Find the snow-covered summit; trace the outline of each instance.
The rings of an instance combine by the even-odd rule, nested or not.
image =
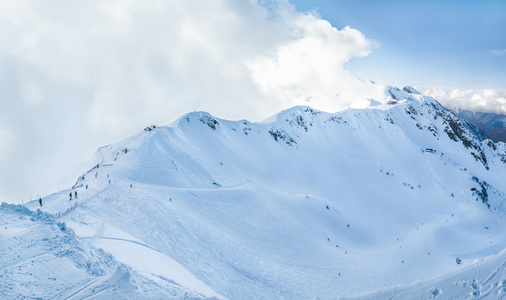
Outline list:
[[[404,86],[402,90],[407,93],[412,94],[422,95],[421,94],[421,93],[411,86]]]
[[[403,285],[415,295],[420,292],[410,284],[422,279],[421,286],[432,285],[436,277],[441,278],[437,287],[429,286],[423,291],[446,292],[451,290],[452,295],[466,295],[475,291],[472,281],[482,279],[469,270],[475,264],[493,273],[477,261],[492,255],[494,261],[500,261],[504,255],[498,255],[506,246],[505,206],[506,146],[486,139],[481,132],[442,106],[434,99],[419,94],[411,87],[400,89],[390,87],[388,101],[332,113],[319,111],[303,105],[287,109],[262,122],[230,121],[217,118],[206,112],[193,112],[185,115],[169,126],[149,126],[127,139],[99,149],[83,167],[74,189],[44,197],[42,210],[55,216],[93,246],[102,249],[156,284],[176,284],[197,295],[238,299],[335,298],[365,294],[386,296],[389,292],[398,293]],[[503,276],[500,270],[490,283],[490,293],[497,296]],[[450,273],[462,274],[456,287],[446,281]],[[75,199],[69,201],[69,193],[78,192],[78,206],[66,213]],[[156,257],[156,261],[144,260],[140,263],[139,257]],[[33,201],[26,206],[35,210],[39,204]]]

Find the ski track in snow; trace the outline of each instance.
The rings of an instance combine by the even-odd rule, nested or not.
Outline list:
[[[136,241],[119,238],[109,237],[82,237],[85,239],[99,239],[110,240],[114,240],[126,242],[135,244],[148,248],[157,252],[161,252],[154,248],[149,246],[149,245],[139,242]]]

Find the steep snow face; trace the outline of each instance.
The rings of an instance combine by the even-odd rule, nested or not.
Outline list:
[[[487,140],[482,133],[431,98],[422,96],[412,88],[390,88],[388,105],[369,101],[364,108],[349,109],[336,113],[326,113],[302,106],[283,111],[261,123],[220,120],[203,111],[187,114],[170,126],[150,128],[116,144],[101,148],[85,165],[75,187],[78,194],[79,207],[67,214],[61,215],[70,204],[68,190],[44,198],[43,210],[58,216],[82,238],[86,238],[93,246],[102,248],[147,278],[177,284],[204,296],[243,299],[337,297],[361,294],[396,285],[408,285],[418,280],[434,277],[473,264],[474,259],[497,254],[506,247],[504,216],[506,161],[506,145]],[[158,256],[157,260],[138,263],[138,257]],[[35,209],[37,203],[28,203],[28,207]]]

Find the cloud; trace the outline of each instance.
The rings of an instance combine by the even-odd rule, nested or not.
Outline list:
[[[491,49],[493,50],[489,50],[488,52],[494,55],[505,55],[506,53],[506,49]]]
[[[476,112],[488,112],[502,114],[506,114],[506,90],[484,89],[479,90],[471,89],[460,89],[436,87],[416,87],[423,94],[434,98],[444,105],[449,107],[453,107]]]
[[[335,111],[365,98],[383,98],[383,87],[359,80],[344,68],[345,63],[355,57],[363,57],[369,54],[377,44],[369,40],[360,32],[348,27],[338,30],[332,27],[330,23],[313,15],[302,15],[291,23],[293,30],[289,41],[277,47],[276,52],[268,56],[261,56],[248,65],[252,72],[253,81],[258,84],[265,98],[277,100],[278,108],[301,104],[303,100],[309,105],[315,108],[330,111]]]
[[[189,111],[206,110],[220,118],[261,120],[282,109],[299,104],[310,105],[320,109],[333,111],[355,100],[379,95],[378,88],[357,79],[344,68],[347,61],[368,55],[376,45],[358,31],[347,27],[339,31],[317,15],[298,13],[287,1],[223,0],[208,1],[186,0],[162,1],[121,0],[64,1],[9,0],[0,2],[0,104],[0,169],[1,201],[15,202],[37,193],[46,194],[57,190],[60,179],[75,180],[64,176],[100,147],[130,135],[150,124],[166,124]]]

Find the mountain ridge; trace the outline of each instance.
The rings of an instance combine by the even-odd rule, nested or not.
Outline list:
[[[194,112],[184,115],[168,126],[152,126],[120,142],[100,148],[83,166],[72,192],[79,191],[79,208],[60,218],[82,238],[110,253],[148,278],[166,278],[204,296],[235,298],[335,298],[377,293],[383,289],[456,272],[484,257],[498,254],[506,247],[504,218],[506,193],[502,177],[506,174],[506,145],[488,140],[482,133],[431,98],[423,96],[410,87],[400,89],[389,87],[389,97],[384,102],[368,101],[363,108],[351,108],[335,113],[329,113],[302,106],[285,110],[261,122],[229,121],[217,118],[206,112]],[[185,279],[170,268],[161,270],[148,262],[140,266],[124,252],[129,249],[144,254],[156,252],[167,265],[174,265],[195,278]],[[42,198],[45,204],[41,209],[55,215],[69,205],[68,190]],[[467,294],[470,286],[465,280],[453,295]],[[38,204],[32,201],[26,206],[34,210]],[[501,292],[497,284],[494,292]]]

